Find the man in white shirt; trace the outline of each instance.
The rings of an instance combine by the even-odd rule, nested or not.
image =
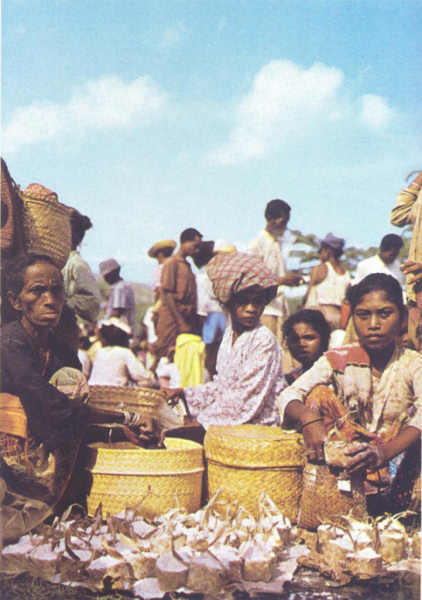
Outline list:
[[[270,329],[281,344],[282,338],[282,324],[288,315],[287,303],[283,286],[296,286],[301,284],[303,275],[287,271],[286,262],[295,238],[287,228],[290,217],[291,208],[286,202],[280,199],[274,199],[267,203],[265,211],[266,226],[251,243],[248,248],[249,252],[259,255],[267,267],[277,276],[279,286],[277,296],[266,306],[261,320],[262,324]]]
[[[352,283],[355,285],[368,275],[374,273],[384,273],[392,276],[397,279],[402,286],[404,285],[405,277],[400,268],[400,261],[398,257],[400,250],[403,246],[403,241],[401,237],[395,234],[387,234],[382,238],[378,254],[365,259],[358,263],[354,279]]]

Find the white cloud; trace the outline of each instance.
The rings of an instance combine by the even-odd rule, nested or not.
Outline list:
[[[161,48],[166,48],[171,47],[180,43],[183,39],[187,31],[183,23],[178,23],[174,26],[170,27],[164,30],[160,45]]]
[[[124,127],[130,124],[140,124],[147,123],[160,114],[166,104],[166,96],[149,77],[140,77],[127,84],[117,77],[110,76],[86,83],[75,90],[68,102],[61,105],[48,102],[33,104],[16,110],[3,131],[3,140],[5,149],[10,152],[15,152],[22,146],[46,141],[75,134],[85,134],[93,130],[103,130]]]
[[[294,139],[310,136],[321,125],[343,120],[358,120],[366,126],[375,129],[387,124],[391,112],[383,98],[376,96],[362,96],[362,108],[358,111],[345,94],[344,75],[340,69],[317,63],[307,69],[287,60],[274,60],[267,64],[255,75],[251,89],[241,100],[235,110],[235,123],[226,142],[207,156],[210,162],[218,164],[234,164],[254,158],[262,158],[274,149],[280,147]]]
[[[361,102],[361,106],[360,119],[362,123],[373,129],[377,130],[384,129],[391,121],[394,115],[394,111],[388,105],[385,99],[376,95],[368,94],[362,96],[360,100]]]

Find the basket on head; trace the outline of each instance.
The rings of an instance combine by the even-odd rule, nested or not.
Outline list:
[[[95,385],[89,386],[89,396],[88,403],[97,408],[104,410],[117,410],[121,409],[138,412],[151,416],[156,416],[158,407],[165,397],[161,391],[145,387],[105,386]]]
[[[222,498],[229,502],[237,502],[253,515],[258,515],[258,500],[263,490],[292,522],[296,521],[302,486],[302,471],[304,463],[303,437],[295,432],[283,430],[281,428],[256,425],[241,425],[237,426],[210,426],[206,434],[204,443],[207,467],[208,487],[209,497],[222,487]]]
[[[339,480],[335,473],[326,465],[318,465],[307,463],[303,472],[303,491],[300,503],[298,519],[298,526],[304,529],[314,530],[323,522],[334,522],[340,517],[350,513],[357,519],[364,520],[368,517],[366,507],[363,478],[361,473],[353,474],[349,482],[350,491],[341,491],[338,486]]]
[[[88,455],[88,469],[92,478],[92,484],[87,500],[88,514],[93,515],[101,501],[104,513],[116,514],[128,506],[137,506],[140,514],[149,519],[164,513],[173,508],[182,508],[189,512],[195,512],[200,506],[204,466],[203,461],[203,449],[201,445],[188,440],[173,438],[165,441],[166,449],[149,450],[137,447],[129,443],[108,444],[98,443],[89,445],[87,449]]]
[[[23,222],[25,251],[29,253],[44,254],[50,256],[61,270],[65,265],[71,250],[71,243],[72,239],[70,218],[71,214],[70,208],[58,202],[56,194],[39,184],[31,184],[21,193],[23,202]]]

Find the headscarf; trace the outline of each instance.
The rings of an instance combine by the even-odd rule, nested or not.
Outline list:
[[[278,280],[275,276],[264,263],[261,258],[253,254],[236,252],[229,254],[217,254],[208,264],[206,269],[209,279],[211,280],[214,294],[220,303],[225,304],[230,300],[232,296],[244,290],[253,286],[258,286],[269,291],[269,302],[272,298],[270,289],[273,288],[273,298],[277,292]]]

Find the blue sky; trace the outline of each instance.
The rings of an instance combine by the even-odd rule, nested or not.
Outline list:
[[[91,216],[94,226],[83,241],[82,254],[96,272],[99,261],[114,255],[122,264],[125,278],[148,283],[155,263],[145,255],[149,247],[158,239],[175,238],[189,225],[198,228],[206,239],[225,239],[243,249],[264,225],[263,213],[267,200],[280,196],[292,206],[291,227],[323,236],[329,231],[346,238],[347,243],[363,246],[376,245],[386,232],[398,231],[389,225],[389,212],[408,172],[421,166],[421,69],[420,2],[414,0],[103,0],[9,0],[3,6],[3,155],[16,182],[23,187],[37,181],[56,191],[61,201]]]

